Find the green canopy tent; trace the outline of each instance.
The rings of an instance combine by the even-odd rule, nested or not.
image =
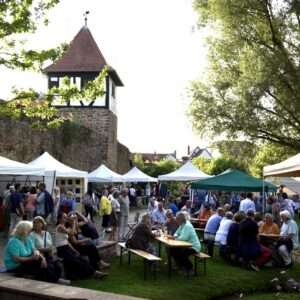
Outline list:
[[[266,191],[271,192],[276,192],[277,189],[276,186],[270,183],[249,175],[243,172],[236,170],[230,169],[214,177],[193,182],[191,186],[193,189],[210,190],[229,191],[260,192]]]

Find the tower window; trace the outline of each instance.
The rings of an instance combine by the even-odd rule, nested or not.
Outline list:
[[[54,77],[50,77],[49,83],[49,87],[50,89],[54,87],[59,87],[59,79],[60,78],[56,77],[52,76]]]

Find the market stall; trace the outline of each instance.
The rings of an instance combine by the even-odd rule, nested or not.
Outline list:
[[[86,192],[87,188],[87,177],[88,173],[84,171],[78,170],[70,167],[64,164],[57,160],[47,152],[44,152],[43,154],[28,164],[28,166],[35,167],[43,168],[47,172],[53,172],[55,178],[54,182],[58,187],[63,187],[67,190],[71,190],[76,194],[76,198],[80,198]],[[49,193],[53,187],[48,186]]]

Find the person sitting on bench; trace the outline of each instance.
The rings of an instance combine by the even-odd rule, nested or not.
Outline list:
[[[151,229],[152,228],[150,215],[146,213],[142,217],[141,221],[137,226],[134,231],[131,238],[129,238],[126,242],[126,247],[129,248],[134,249],[143,250],[152,254],[155,254],[156,252],[155,248],[151,242],[154,240],[155,236],[152,232]]]
[[[170,248],[170,253],[173,258],[178,266],[188,273],[192,270],[193,265],[189,259],[189,256],[196,253],[199,253],[201,249],[201,245],[199,239],[195,230],[192,224],[188,221],[185,212],[178,212],[176,216],[176,221],[179,226],[173,237],[174,239],[188,242],[192,244],[192,248]]]
[[[47,263],[45,258],[40,251],[36,250],[31,238],[30,233],[32,229],[32,222],[26,221],[20,221],[16,226],[12,234],[12,236],[9,240],[6,249],[5,247],[4,260],[5,266],[8,272],[11,272],[19,276],[30,276],[34,277],[34,279],[42,281],[50,282],[54,283],[58,281],[60,274],[55,273],[50,263]]]
[[[69,240],[73,247],[79,252],[81,256],[86,256],[89,258],[89,262],[93,269],[97,270],[107,268],[109,267],[109,264],[103,261],[101,258],[95,245],[92,241],[90,237],[88,237],[80,236],[80,228],[78,220],[78,216],[76,212],[74,212],[69,214],[69,219],[67,225],[67,227],[74,228],[69,234]]]
[[[64,267],[66,272],[66,278],[70,280],[76,280],[85,279],[89,277],[94,275],[95,278],[100,278],[108,275],[98,271],[89,264],[85,259],[81,257],[79,251],[76,250],[69,241],[69,235],[71,236],[75,231],[75,223],[73,223],[71,228],[67,228],[66,223],[67,225],[68,218],[65,213],[59,213],[58,216],[56,231],[55,236],[55,242],[57,249],[57,253],[58,257],[63,258]]]
[[[32,231],[30,235],[31,238],[35,248],[44,256],[46,260],[48,265],[53,271],[57,276],[59,278],[62,273],[62,266],[61,266],[59,261],[54,258],[53,254],[54,247],[51,235],[46,229],[47,224],[43,217],[39,216],[36,216],[33,220],[33,227]]]

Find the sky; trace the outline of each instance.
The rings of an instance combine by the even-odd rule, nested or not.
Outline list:
[[[203,34],[196,29],[197,16],[192,7],[192,0],[62,0],[49,14],[50,24],[46,27],[41,27],[35,35],[29,38],[30,45],[38,49],[55,47],[61,43],[65,42],[69,43],[84,24],[83,12],[89,10],[88,26],[107,62],[116,69],[125,86],[118,89],[117,94],[118,104],[118,139],[133,152],[149,152],[170,153],[176,150],[179,156],[186,155],[188,144],[192,149],[197,146],[204,147],[208,146],[208,141],[201,140],[197,134],[193,132],[190,120],[187,115],[189,101],[188,90],[190,81],[201,77],[205,73],[206,59],[206,50]],[[31,87],[42,92],[47,89],[47,81],[45,76],[28,72],[11,71],[0,68],[0,98],[7,99],[10,94],[11,87],[26,88]]]

